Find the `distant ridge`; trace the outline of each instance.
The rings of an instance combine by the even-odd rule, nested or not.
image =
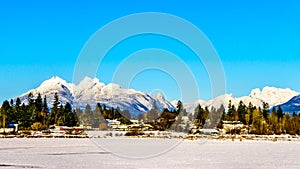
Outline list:
[[[236,97],[232,94],[227,94],[220,96],[208,101],[202,100],[198,100],[193,103],[189,103],[185,104],[185,108],[186,108],[188,112],[194,112],[194,110],[199,103],[202,107],[207,107],[211,108],[213,105],[215,108],[219,108],[222,104],[225,106],[226,110],[230,99],[232,103],[236,108],[241,100],[245,105],[247,105],[251,102],[254,106],[258,107],[262,107],[262,103],[265,102],[269,104],[270,108],[274,107],[275,106],[283,104],[290,101],[294,96],[298,96],[300,93],[299,93],[288,88],[284,89],[280,88],[266,86],[261,90],[257,88],[252,90],[248,96]],[[285,108],[286,113],[291,111],[286,104],[286,110]],[[300,105],[300,96],[299,99],[294,101],[294,103],[298,103]],[[172,101],[173,106],[175,103],[176,105],[176,101]],[[299,111],[300,111],[300,107],[299,105],[298,110]],[[297,108],[293,107],[293,111]]]
[[[279,105],[274,108],[278,108],[276,107],[280,106],[284,112],[288,112],[293,113],[293,112],[298,113],[300,112],[300,95],[298,95],[294,97],[287,102]]]

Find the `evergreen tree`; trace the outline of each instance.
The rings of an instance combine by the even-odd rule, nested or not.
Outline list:
[[[42,125],[43,118],[42,114],[43,102],[40,94],[40,92],[34,101],[34,103],[32,115],[33,122],[40,122]]]
[[[69,126],[78,126],[79,124],[78,116],[77,115],[75,110],[73,110],[69,117],[70,117],[68,123],[69,121]]]
[[[51,125],[55,124],[56,122],[57,117],[59,113],[59,104],[60,106],[59,98],[57,93],[55,93],[54,96],[54,100],[52,108],[50,112],[50,115],[48,124]]]
[[[10,101],[10,108],[8,112],[7,119],[8,123],[11,124],[15,124],[17,123],[16,112],[15,108],[14,101],[12,98]]]
[[[14,106],[19,107],[21,106],[21,101],[19,97],[16,99],[16,105]]]
[[[123,117],[121,113],[121,111],[119,107],[117,107],[117,110],[116,108],[114,118],[118,120]]]
[[[208,112],[207,112],[202,108],[200,104],[195,108],[194,116],[196,120],[199,124],[201,126],[203,126],[204,125],[208,115]]]
[[[110,114],[112,119],[115,119],[115,110],[112,106],[110,109]]]
[[[28,107],[32,107],[34,105],[34,101],[33,94],[31,93],[29,93],[27,99],[28,103]]]
[[[35,104],[37,112],[41,112],[43,107],[43,101],[41,96],[40,93],[39,93],[35,100]]]
[[[77,115],[78,123],[83,124],[82,117],[81,119],[83,112],[80,108],[76,108],[75,111],[75,112],[76,117]]]
[[[28,103],[26,107],[27,115],[31,117],[28,120],[27,118],[29,127],[32,125],[35,119],[36,113],[36,107],[34,101],[34,97],[32,93],[29,93],[27,99]]]
[[[279,119],[283,118],[283,112],[281,106],[278,106],[277,113],[277,115]]]
[[[8,118],[11,107],[9,102],[6,100],[5,100],[2,105],[0,110],[2,111],[0,113],[1,117],[1,125],[2,123],[1,127],[5,128],[8,124],[9,122]]]
[[[19,97],[16,99],[15,110],[15,111],[14,115],[15,113],[16,123],[20,124],[20,122],[22,114],[21,105],[21,101]]]
[[[211,112],[208,113],[208,119],[210,123],[210,125],[206,125],[205,128],[216,128],[218,126],[222,126],[221,122],[222,116],[225,111],[225,107],[222,105],[217,109],[213,107],[211,111]]]
[[[254,107],[250,101],[247,108],[246,106],[246,109],[247,113],[245,117],[246,121],[246,122],[249,128],[250,123],[251,124],[252,124],[253,116],[253,112],[256,108],[255,105]],[[248,120],[248,124],[247,122]]]
[[[177,116],[177,120],[172,123],[172,124],[167,121],[164,121],[163,126],[166,127],[168,127],[164,129],[169,129],[174,122],[174,125],[175,131],[182,132],[183,128],[181,128],[182,118],[184,116],[185,112],[182,102],[179,100],[177,103],[176,111],[175,111]],[[165,113],[167,116],[167,118],[163,119],[165,120],[172,117],[168,117],[169,114],[170,113],[169,110],[164,110],[163,113]]]
[[[245,116],[246,112],[246,107],[242,101],[240,101],[239,104],[237,111],[238,115],[239,122],[240,121],[244,124],[246,124]]]
[[[149,113],[145,114],[149,116],[143,120],[145,120],[151,122],[155,121],[155,118],[156,120],[159,116],[160,112],[157,105],[156,101],[155,100],[152,104],[152,108],[150,109]]]
[[[43,104],[41,113],[42,121],[42,125],[44,126],[48,126],[47,121],[48,121],[49,111],[47,103],[47,100],[46,95],[43,100],[43,103],[41,104]]]
[[[119,117],[115,119],[118,119],[121,123],[122,124],[126,124],[127,125],[131,124],[130,119],[126,118],[123,114],[124,111],[122,111],[119,109],[117,109],[115,114],[120,114],[118,115]],[[121,111],[121,113],[118,112]]]
[[[29,110],[29,106],[27,106],[23,103],[21,107],[20,114],[21,115],[20,118],[20,128],[21,128],[25,129],[30,127],[32,125],[31,116],[31,112]]]
[[[108,127],[104,124],[106,124],[106,122],[102,114],[103,112],[103,111],[102,107],[100,103],[97,103],[96,107],[93,113],[94,121],[92,125],[93,128],[101,128],[101,124],[103,128],[104,128]]]
[[[64,106],[61,104],[60,103],[58,110],[58,112],[55,119],[55,124],[60,125],[58,126],[64,125],[65,121]]]
[[[88,104],[87,104],[84,111],[81,116],[81,119],[84,126],[91,126],[93,123],[93,114],[91,108],[92,107]]]
[[[12,98],[10,101],[10,106],[13,107],[14,107],[14,102]]]
[[[232,103],[230,99],[229,101],[228,108],[228,112],[227,113],[230,121],[231,120],[236,120],[237,122],[238,118],[238,115],[236,111],[235,107]]]
[[[179,100],[177,103],[176,109],[177,108],[176,110],[177,114],[182,114],[183,116],[183,112],[184,110],[182,102]]]
[[[74,121],[74,117],[71,104],[68,102],[67,102],[64,108],[63,113],[60,118],[61,118],[61,120],[63,124],[63,125],[68,126],[73,126],[72,121]]]
[[[265,102],[263,102],[263,111],[262,109],[263,113],[263,117],[267,120],[267,118],[269,114],[270,109],[269,108],[269,104]]]

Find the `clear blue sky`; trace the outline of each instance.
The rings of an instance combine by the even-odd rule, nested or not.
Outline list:
[[[224,67],[227,85],[227,93],[232,93],[236,96],[248,95],[250,90],[257,87],[272,86],[285,88],[287,87],[300,91],[299,75],[300,65],[300,2],[296,0],[278,1],[230,1],[167,1],[163,2],[154,0],[148,1],[139,0],[101,1],[16,1],[2,0],[0,4],[0,75],[1,79],[0,88],[0,101],[15,97],[37,86],[43,81],[53,76],[59,76],[71,83],[75,62],[84,44],[94,32],[109,22],[120,17],[139,12],[161,12],[176,15],[191,22],[204,32],[216,48]],[[165,74],[152,70],[137,75],[129,87],[151,93],[154,89],[161,89],[170,100],[177,99],[179,95],[178,88],[173,84],[174,80]],[[209,85],[202,65],[193,64],[193,60],[189,60],[189,55],[182,57],[193,69],[201,69],[200,76],[197,80],[200,84],[201,99],[210,99]],[[109,68],[109,64],[115,61],[112,65],[118,64],[118,54],[116,54],[114,59],[108,59],[108,65],[107,72],[97,72],[97,78],[106,83],[110,83],[113,69]],[[165,80],[164,85],[153,81],[145,83],[154,76]],[[160,46],[167,50],[169,46]],[[165,84],[172,83],[172,87]],[[146,47],[151,47],[151,43]],[[192,101],[188,99],[184,101]]]

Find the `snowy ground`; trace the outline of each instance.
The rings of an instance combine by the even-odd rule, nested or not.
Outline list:
[[[299,155],[300,157],[300,142],[294,142],[246,141],[238,142],[240,141],[209,141],[202,144],[198,141],[194,141],[175,139],[161,139],[113,138],[91,139],[45,139],[7,138],[5,139],[0,139],[0,168],[104,168],[193,168],[204,168],[208,169],[223,168],[268,168],[272,169],[277,168],[299,168],[300,164]],[[163,148],[169,148],[166,152],[150,158],[143,158],[152,153],[154,148],[159,145]],[[142,152],[146,152],[143,154],[135,154],[132,150]],[[133,145],[137,145],[137,149],[132,149]],[[134,157],[141,157],[141,159],[133,158]],[[123,150],[130,151],[125,153]],[[105,152],[103,148],[107,149]]]

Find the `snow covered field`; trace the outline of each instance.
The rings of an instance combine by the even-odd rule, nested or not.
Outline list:
[[[110,168],[204,168],[208,169],[223,168],[281,168],[299,168],[300,164],[299,155],[300,157],[300,142],[294,142],[246,141],[238,142],[240,141],[209,141],[202,144],[198,141],[167,139],[108,138],[100,139],[37,139],[15,138],[7,138],[5,139],[0,139],[0,168],[99,168],[103,169]],[[153,152],[153,146],[161,145],[164,148],[170,148],[167,152],[151,158],[133,159],[134,156],[145,157]],[[134,145],[139,147],[133,151],[140,150],[139,152],[145,151],[145,154],[136,154],[131,150]],[[129,155],[130,158],[124,158],[114,155]],[[107,151],[102,150],[103,146]],[[130,152],[122,152],[126,150]]]

